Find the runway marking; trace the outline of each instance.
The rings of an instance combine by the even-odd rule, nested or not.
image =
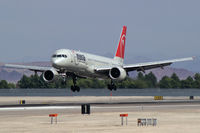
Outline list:
[[[131,105],[124,106],[118,105],[120,106],[102,106],[94,105],[90,107],[93,109],[125,109],[125,108],[129,109],[131,108],[135,108],[135,109],[143,107],[144,108],[169,108],[186,107],[200,107],[200,105],[145,105],[129,106]],[[0,111],[13,111],[17,110],[15,111],[24,110],[41,110],[58,109],[81,109],[81,106],[42,106],[38,107],[12,107],[0,108]]]
[[[98,106],[92,108],[106,108],[110,109],[125,108],[138,108],[142,107],[153,108],[162,108],[162,107],[166,108],[170,108],[171,106],[171,108],[176,107],[200,107],[200,105],[141,105],[133,106],[127,105],[129,106],[122,106],[114,107],[110,107],[100,106],[102,107]]]
[[[46,107],[42,106],[40,107],[12,107],[0,108],[0,111],[5,111],[5,110],[9,111],[9,110],[13,111],[14,110],[40,110],[55,109],[80,109],[80,107],[78,106],[50,106]]]

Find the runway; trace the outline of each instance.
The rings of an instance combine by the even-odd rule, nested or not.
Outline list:
[[[118,103],[110,104],[104,104],[106,103],[100,104],[91,104],[91,113],[110,112],[117,112],[121,111],[122,112],[141,111],[160,111],[167,110],[172,109],[170,110],[177,109],[175,110],[182,109],[200,109],[200,103],[198,102],[192,102],[188,103],[188,101],[184,103],[183,102],[179,103],[178,101],[176,102],[161,102],[157,103],[153,102],[144,103],[140,104],[141,103],[136,102],[132,104],[131,103],[127,104],[126,103],[122,104],[123,103],[116,104]],[[26,115],[39,115],[37,114],[43,115],[49,113],[74,114],[81,114],[81,104],[79,105],[63,105],[63,104],[59,106],[59,103],[58,105],[54,105],[42,106],[44,105],[33,106],[29,105],[27,106],[19,105],[21,106],[12,107],[10,104],[9,107],[1,107],[0,110],[0,116],[1,114],[5,115],[9,114],[10,115]]]
[[[163,104],[155,105],[144,105],[146,104],[138,105],[124,105],[118,104],[120,105],[114,104],[116,105],[107,105],[101,106],[103,105],[97,106],[98,105],[91,106],[91,110],[92,109],[98,112],[98,110],[102,109],[103,110],[109,109],[113,111],[114,110],[120,110],[124,109],[124,111],[127,110],[125,111],[132,109],[138,109],[142,108],[149,109],[157,109],[155,110],[162,109],[167,109],[171,108],[175,109],[192,108],[200,108],[200,105],[198,104],[189,104],[177,105],[179,104],[173,105],[161,105]],[[41,110],[39,111],[46,110],[66,110],[64,111],[71,110],[79,110],[82,108],[79,106],[39,106],[37,107],[8,107],[0,108],[0,111],[18,111],[23,110],[21,111],[37,110]]]
[[[138,97],[133,96],[131,97],[124,96],[116,97],[108,97],[110,96],[104,97],[81,97],[78,96],[74,97],[0,97],[0,108],[13,107],[38,107],[47,106],[45,107],[52,106],[81,106],[82,104],[99,105],[107,105],[111,106],[116,105],[123,105],[127,104],[132,105],[153,105],[158,104],[162,105],[180,104],[200,104],[200,97],[196,97],[195,99],[191,100],[187,97],[164,97],[164,100],[154,100],[153,97],[146,97],[148,96]],[[19,99],[24,100],[26,104],[19,104]]]
[[[163,102],[159,101],[149,100],[153,97],[136,97],[132,98],[128,97],[115,98],[111,99],[106,97],[105,98],[93,97],[85,97],[83,102],[82,97],[72,97],[66,99],[73,101],[76,99],[76,104],[70,104],[74,102],[67,101],[65,106],[63,102],[65,98],[55,97],[56,103],[55,101],[51,101],[51,104],[43,106],[21,106],[23,105],[12,107],[14,106],[4,107],[0,107],[0,132],[8,133],[12,132],[19,133],[23,132],[27,133],[31,132],[40,133],[48,132],[52,133],[56,132],[79,133],[119,133],[123,132],[130,133],[135,132],[146,133],[144,132],[152,133],[159,132],[166,133],[170,132],[172,133],[183,132],[198,133],[200,126],[200,103],[198,99],[194,100],[194,101],[183,98],[167,98]],[[137,118],[156,118],[158,122],[156,127],[149,126],[147,127],[137,127]],[[91,104],[91,115],[81,115],[81,103],[88,101],[93,101],[93,104]],[[122,113],[128,113],[128,126],[121,126],[121,118],[118,116]],[[50,124],[49,114],[56,113],[58,114],[58,124]],[[33,99],[37,99],[37,101],[43,101],[42,98],[25,98],[30,103],[37,102]],[[12,97],[13,98],[8,98],[3,102],[10,103],[17,99]],[[124,102],[118,102],[119,99]],[[52,100],[54,98],[46,98]],[[104,103],[108,100],[108,104]],[[134,103],[133,98],[135,101]]]

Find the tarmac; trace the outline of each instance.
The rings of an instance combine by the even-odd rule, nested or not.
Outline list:
[[[76,97],[0,97],[0,105],[2,106],[0,109],[0,132],[5,133],[41,133],[48,132],[53,133],[57,132],[62,133],[120,133],[124,132],[129,133],[137,132],[140,133],[181,133],[186,132],[195,133],[199,133],[200,125],[200,97],[194,97],[194,100],[189,100],[189,97],[164,97],[164,100],[155,101],[152,97],[123,96],[117,97],[112,96],[104,97],[94,97],[90,96],[84,97],[74,96]],[[157,126],[137,126],[137,118],[157,118]],[[81,115],[81,108],[80,103],[91,103],[91,115]],[[119,115],[123,113],[128,113],[128,125],[121,125],[121,118]],[[58,113],[58,120],[57,124],[51,124],[49,114],[53,113]],[[28,106],[19,105],[19,101],[20,100],[26,100],[26,104],[36,106]],[[11,105],[9,106],[3,106],[4,105]],[[12,106],[14,105],[18,105],[20,106]]]

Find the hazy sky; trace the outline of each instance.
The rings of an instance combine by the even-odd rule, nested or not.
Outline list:
[[[84,51],[102,55],[109,54],[114,54],[117,46],[122,26],[127,25],[126,55],[150,57],[157,57],[157,59],[168,58],[192,56],[198,56],[200,49],[200,0],[31,0],[0,0],[0,62],[16,62],[39,61],[48,61],[55,50],[61,48],[66,48]]]

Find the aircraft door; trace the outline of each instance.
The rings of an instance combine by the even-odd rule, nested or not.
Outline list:
[[[76,52],[75,54],[74,52],[74,60],[76,65],[80,64],[79,63],[77,56]]]
[[[75,65],[78,65],[77,54],[76,55],[75,51],[72,50],[71,55],[72,55],[72,59],[71,62],[74,62]]]

